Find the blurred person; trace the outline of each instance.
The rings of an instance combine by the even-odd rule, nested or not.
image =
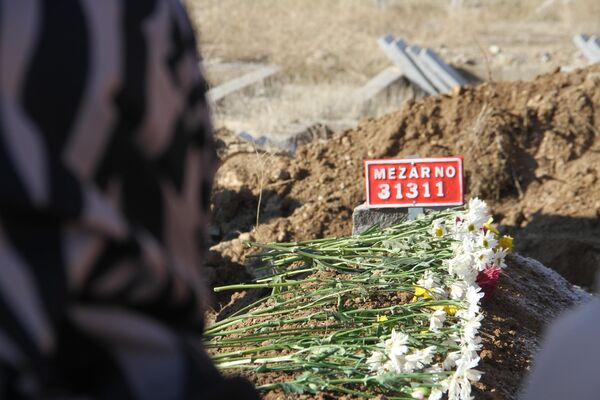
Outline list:
[[[598,360],[600,359],[600,347],[598,343],[600,336],[600,299],[594,298],[588,303],[566,313],[550,326],[542,345],[539,354],[535,357],[533,370],[521,398],[526,400],[600,399],[600,385]]]
[[[193,32],[179,0],[0,0],[0,399],[258,399],[250,383],[240,378],[222,378],[201,346],[206,289],[199,268],[215,163],[209,114],[205,98],[206,84],[200,73]]]

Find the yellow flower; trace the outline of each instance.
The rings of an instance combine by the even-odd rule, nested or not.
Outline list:
[[[426,299],[432,299],[432,297],[430,293],[427,289],[417,286],[415,286],[415,296],[420,297],[422,297]]]
[[[487,229],[489,231],[495,234],[495,235],[499,235],[499,231],[491,225],[493,222],[493,218],[490,218],[487,222],[483,224],[483,227]]]
[[[442,237],[444,232],[443,233],[443,229],[441,227],[437,227],[436,229],[435,227],[435,236],[438,237]]]
[[[513,238],[510,236],[502,236],[504,237],[500,238],[499,243],[500,246],[508,251],[512,251],[513,247]]]
[[[437,311],[438,310],[442,310],[449,316],[455,316],[458,310],[457,306],[453,305],[438,305],[436,306],[431,306],[430,308]]]
[[[376,317],[376,321],[379,322],[383,322],[388,321],[388,317],[385,315],[377,315]]]
[[[445,306],[444,307],[444,311],[445,311],[447,315],[452,316],[456,315],[458,309],[456,305],[447,305]]]

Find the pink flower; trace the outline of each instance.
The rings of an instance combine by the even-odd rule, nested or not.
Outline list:
[[[481,271],[479,273],[476,279],[476,283],[480,286],[481,289],[484,294],[483,301],[489,299],[493,294],[496,288],[498,280],[500,276],[501,269],[498,266],[486,264],[485,268]]]

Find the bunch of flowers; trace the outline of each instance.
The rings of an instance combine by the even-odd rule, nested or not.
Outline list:
[[[432,365],[433,357],[436,347],[432,346],[422,349],[408,349],[409,336],[405,333],[392,331],[391,337],[380,344],[381,350],[372,353],[367,361],[372,371],[377,373],[394,372],[399,373],[421,371],[454,370],[453,374],[445,379],[437,382],[433,380],[429,383],[435,383],[431,388],[419,387],[413,393],[413,398],[439,400],[447,391],[449,399],[470,399],[472,382],[478,382],[482,374],[476,368],[480,360],[478,354],[482,346],[478,333],[483,317],[480,307],[480,302],[492,296],[502,269],[506,267],[505,257],[512,248],[512,238],[508,236],[500,236],[499,232],[491,226],[492,221],[486,203],[475,197],[468,204],[466,212],[453,218],[437,219],[432,222],[432,236],[441,240],[449,235],[453,240],[452,246],[453,257],[442,262],[448,273],[444,278],[437,277],[428,270],[416,284],[414,302],[420,298],[431,299],[450,299],[461,302],[461,307],[451,306],[433,306],[430,320],[429,331],[436,333],[443,327],[448,316],[456,316],[458,331],[449,335],[444,344],[459,349],[448,352],[444,360]]]
[[[264,276],[253,283],[227,286],[215,290],[246,290],[256,288],[271,288],[270,294],[228,316],[207,329],[207,345],[220,368],[245,371],[257,381],[260,389],[300,393],[335,392],[370,398],[383,395],[391,399],[398,398],[441,399],[446,394],[449,399],[469,399],[473,382],[479,380],[481,373],[476,369],[482,344],[478,333],[483,317],[480,307],[481,300],[492,295],[506,256],[512,245],[510,237],[501,237],[493,227],[485,203],[473,198],[465,210],[451,210],[435,213],[385,229],[374,228],[358,236],[290,243],[257,245],[266,250],[260,256],[263,266],[259,270]],[[275,382],[266,382],[257,376],[266,372],[281,374]]]

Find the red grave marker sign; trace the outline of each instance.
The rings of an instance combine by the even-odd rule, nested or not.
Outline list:
[[[463,205],[463,157],[456,157],[417,158],[399,159],[381,159],[365,160],[366,196],[366,203],[369,208],[388,208]]]

